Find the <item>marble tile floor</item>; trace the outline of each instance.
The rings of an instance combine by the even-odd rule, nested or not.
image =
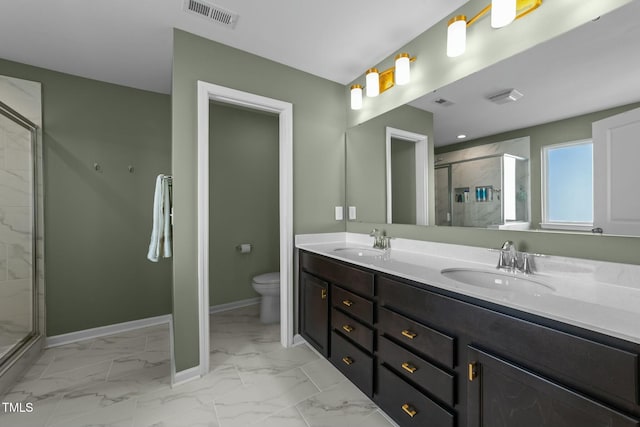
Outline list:
[[[285,350],[279,343],[279,325],[262,325],[258,318],[258,305],[211,315],[210,321],[211,349],[211,372],[203,378],[170,388],[169,325],[155,326],[47,349],[36,363],[1,401],[33,405],[33,412],[8,414],[0,406],[0,427],[153,426],[186,426],[233,427],[238,426],[281,427],[388,427],[393,426],[374,404],[329,363],[304,345]]]

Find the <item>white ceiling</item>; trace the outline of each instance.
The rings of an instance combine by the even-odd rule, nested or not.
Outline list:
[[[80,76],[162,93],[170,93],[172,50],[172,28],[178,28],[270,59],[342,84],[348,83],[464,4],[468,0],[405,0],[392,2],[379,0],[326,0],[320,1],[280,0],[213,0],[211,3],[241,15],[234,30],[183,12],[183,0],[2,0],[0,7],[0,58],[24,63]]]
[[[579,28],[451,84],[412,102],[413,106],[434,112],[434,138],[436,146],[458,142],[457,135],[466,134],[467,140],[562,119],[640,101],[640,1],[634,1],[629,4]],[[498,105],[488,101],[487,97],[503,90],[515,88],[525,95],[515,103]],[[433,101],[438,98],[443,98],[456,103],[448,107],[436,105]]]

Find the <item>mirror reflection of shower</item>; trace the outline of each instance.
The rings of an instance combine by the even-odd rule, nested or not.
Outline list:
[[[529,202],[530,176],[528,155],[529,151],[529,141],[527,137],[519,140],[514,140],[443,153],[436,156],[435,167],[435,185],[436,225],[509,229],[528,229],[530,224],[530,206]]]

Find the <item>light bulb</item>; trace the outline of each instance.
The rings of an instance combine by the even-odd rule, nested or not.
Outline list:
[[[358,84],[355,84],[351,86],[351,109],[354,110],[358,110],[362,108],[362,86]]]
[[[404,85],[410,83],[410,55],[407,53],[401,53],[396,56],[395,61],[395,85]]]
[[[376,68],[372,68],[366,71],[366,93],[367,97],[375,97],[379,95],[379,87],[380,87],[378,70]]]
[[[451,19],[448,24],[447,39],[447,57],[456,57],[462,55],[466,49],[466,29],[467,27],[466,16],[460,15]]]
[[[515,19],[516,15],[516,0],[492,0],[491,9],[491,26],[494,28],[500,28],[508,25]]]

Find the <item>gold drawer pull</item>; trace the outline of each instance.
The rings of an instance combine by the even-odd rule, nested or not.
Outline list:
[[[418,335],[415,333],[405,329],[401,332],[403,336],[407,337],[409,339],[413,339]]]
[[[404,370],[412,374],[417,370],[417,368],[411,365],[407,362],[406,362],[401,365],[401,366]]]
[[[342,329],[348,333],[352,332],[355,329],[352,326],[348,325],[344,325],[343,324]]]
[[[418,412],[414,409],[407,403],[402,406],[402,410],[408,415],[413,418],[417,413]]]
[[[327,291],[326,289],[322,289],[321,292],[321,299],[323,300],[327,298]]]
[[[469,381],[474,381],[477,377],[478,374],[477,369],[477,363],[473,362],[475,363],[469,363],[468,366],[468,377]]]
[[[343,299],[342,304],[348,307],[351,307],[354,303],[352,301],[348,300],[344,300]]]
[[[354,363],[353,359],[349,358],[351,357],[345,356],[347,357],[343,357],[342,360],[346,365],[350,365]]]

